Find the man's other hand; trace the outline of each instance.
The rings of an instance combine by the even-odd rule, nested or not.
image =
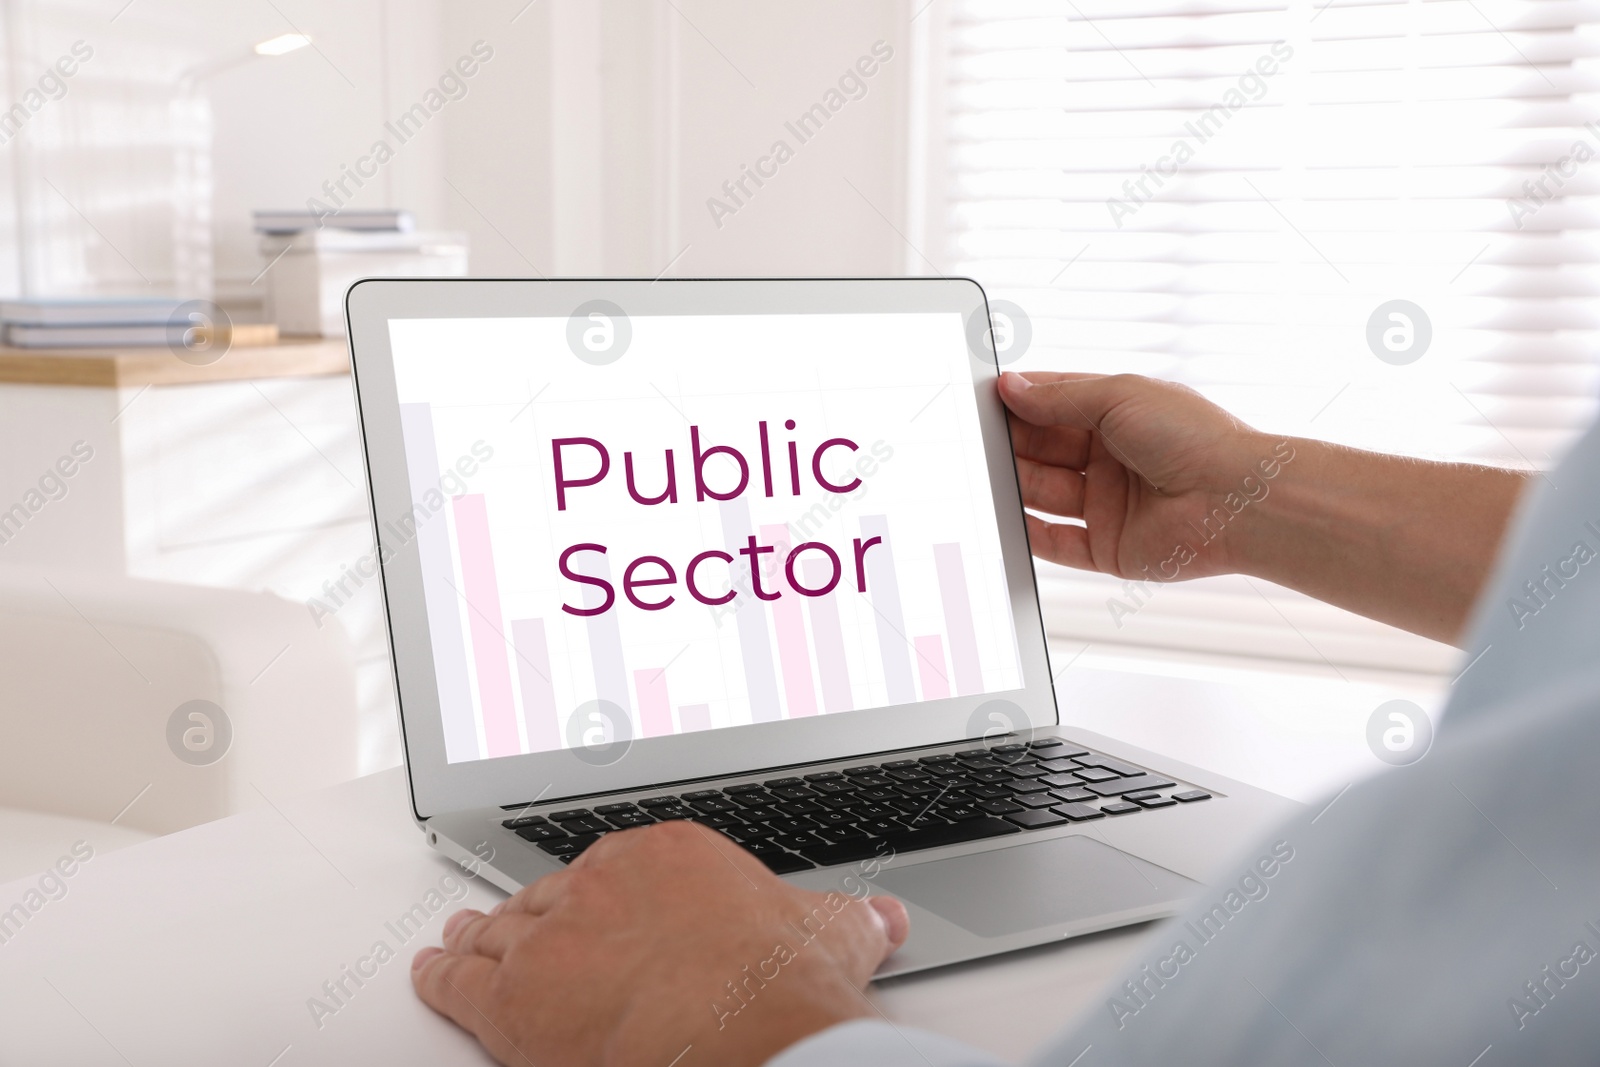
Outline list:
[[[878,965],[904,941],[909,923],[903,906],[890,898],[863,899],[866,884],[849,869],[841,869],[837,892],[804,891],[777,878],[761,862],[724,836],[692,822],[676,821],[605,836],[566,869],[538,880],[487,914],[469,910],[454,914],[445,926],[444,947],[423,949],[413,960],[413,985],[426,1003],[473,1034],[498,1061],[511,1067],[576,1067],[580,1065],[759,1065],[787,1046],[836,1023],[877,1014],[863,989]]]

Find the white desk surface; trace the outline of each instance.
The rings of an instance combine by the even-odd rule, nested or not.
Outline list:
[[[444,917],[460,906],[488,907],[504,895],[491,886],[468,879],[466,897],[439,909],[420,934],[403,943],[389,924],[461,870],[426,848],[408,815],[403,776],[398,768],[303,797],[278,798],[252,811],[134,846],[98,853],[66,881],[66,895],[43,905],[0,949],[0,1063],[75,1065],[188,1064],[287,1067],[311,1063],[490,1063],[470,1039],[415,1001],[408,978],[409,957],[424,944],[437,944]],[[1242,729],[1228,716],[1254,716],[1253,704],[1291,713],[1282,683],[1265,684],[1256,696],[1235,686],[1096,671],[1079,703],[1081,725],[1111,733],[1151,733],[1127,739],[1271,788],[1288,758],[1302,757],[1295,792],[1313,794],[1350,773],[1370,697],[1336,686],[1337,700],[1319,719],[1311,699],[1274,744],[1257,730],[1241,748]],[[1089,1003],[1139,942],[1138,930],[1104,934],[885,983],[875,995],[893,1021],[935,1029],[1015,1059]],[[397,952],[337,1012],[316,1023],[308,1001],[381,941]],[[1331,732],[1345,755],[1314,769],[1303,758],[1308,739]],[[38,884],[37,876],[0,885],[0,914]],[[1232,762],[1250,751],[1262,772]],[[1209,720],[1195,708],[1220,708]]]

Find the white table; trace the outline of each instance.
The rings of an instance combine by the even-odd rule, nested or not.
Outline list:
[[[309,1063],[464,1064],[489,1062],[470,1040],[415,1001],[408,981],[409,958],[423,944],[436,944],[445,915],[461,906],[487,907],[503,895],[475,879],[404,944],[388,924],[461,871],[425,847],[409,817],[402,773],[395,769],[299,798],[274,797],[253,811],[94,857],[67,879],[65,896],[42,905],[0,948],[0,1062],[34,1064],[293,1065]],[[1374,765],[1361,740],[1366,713],[1386,688],[1278,679],[1183,678],[1126,672],[1104,665],[1076,667],[1062,677],[1064,703],[1077,723],[1305,800]],[[875,996],[891,1020],[942,1031],[1008,1057],[1017,1058],[1093,1000],[1138,944],[1139,932],[1122,930],[884,983]],[[381,940],[398,952],[318,1026],[308,1002]],[[36,877],[0,885],[0,918],[37,883]]]
[[[97,1065],[153,1064],[240,1065],[489,1063],[471,1040],[415,1000],[407,973],[415,949],[438,942],[445,915],[461,906],[488,907],[505,895],[427,849],[408,818],[402,773],[393,770],[90,859],[65,880],[67,894],[40,907],[0,948],[0,1059],[7,1063]],[[937,1028],[1003,1053],[1019,1054],[1069,1017],[1125,958],[1138,935],[1124,931],[895,981],[877,994],[884,1011],[897,1022]],[[381,941],[400,950],[338,1008],[317,1025],[308,1000],[331,1002],[321,987]],[[441,908],[418,934],[402,943],[393,921],[453,878],[460,878],[465,895]],[[0,886],[0,909],[8,909],[39,883],[32,877]]]

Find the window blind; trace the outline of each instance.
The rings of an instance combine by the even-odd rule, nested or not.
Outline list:
[[[1420,456],[1546,469],[1595,413],[1600,275],[1600,112],[1595,3],[1402,0],[1393,3],[1140,0],[955,0],[942,14],[937,101],[941,154],[932,248],[942,270],[970,275],[1027,319],[1031,340],[1012,366],[1153,374],[1187,383],[1261,429]],[[1042,570],[1050,630],[1059,638],[1284,658],[1326,665],[1441,672],[1452,668],[1454,652],[1260,582],[1228,577],[1171,585],[1141,600],[1114,580],[1047,566]]]

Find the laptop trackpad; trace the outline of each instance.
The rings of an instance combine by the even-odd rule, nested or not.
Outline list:
[[[883,889],[979,936],[1004,936],[1146,906],[1171,903],[1187,899],[1200,888],[1200,884],[1086,836],[1074,835],[903,867],[884,869],[875,880]]]

